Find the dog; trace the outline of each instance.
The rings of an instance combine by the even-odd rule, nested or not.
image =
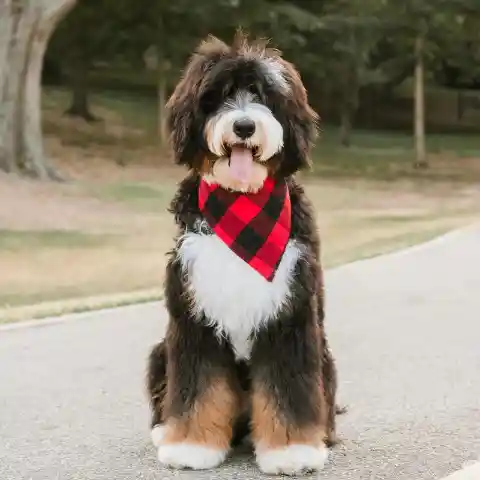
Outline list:
[[[197,47],[167,103],[168,123],[175,162],[188,170],[169,207],[179,230],[168,256],[165,281],[165,302],[169,317],[166,338],[152,349],[148,363],[147,386],[152,413],[151,434],[160,462],[170,468],[211,469],[223,463],[232,448],[248,438],[252,444],[259,469],[264,473],[293,475],[322,469],[336,438],[335,422],[337,378],[336,366],[324,330],[324,293],[319,240],[313,207],[294,174],[310,166],[309,154],[316,137],[319,117],[309,105],[306,90],[295,67],[263,41],[251,41],[240,31],[230,45],[210,36]]]

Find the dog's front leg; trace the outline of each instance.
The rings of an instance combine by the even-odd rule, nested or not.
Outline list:
[[[163,425],[161,429],[161,437],[158,441],[158,458],[164,465],[176,468],[206,469],[215,467],[223,462],[227,455],[232,437],[233,424],[238,413],[239,397],[235,374],[233,353],[225,344],[218,340],[213,329],[207,326],[198,319],[190,318],[188,313],[179,318],[172,318],[166,340],[168,361],[167,366],[167,384],[163,412]]]
[[[252,412],[252,431],[257,462],[262,472],[270,474],[288,474],[293,475],[322,468],[328,456],[328,450],[325,445],[328,413],[324,389],[322,383],[322,360],[319,349],[318,323],[316,319],[315,300],[297,307],[296,311],[269,323],[265,330],[259,332],[252,352],[251,363],[253,385]]]

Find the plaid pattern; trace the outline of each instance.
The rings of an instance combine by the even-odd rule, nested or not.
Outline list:
[[[243,193],[229,191],[215,184],[209,184],[202,179],[199,186],[199,206],[202,213],[211,228],[220,239],[226,243],[231,250],[269,281],[273,279],[286,247],[290,235],[291,223],[291,208],[288,188],[284,180],[277,182],[268,176],[261,190],[256,193]]]

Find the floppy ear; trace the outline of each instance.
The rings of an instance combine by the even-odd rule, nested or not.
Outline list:
[[[198,95],[199,87],[202,77],[202,72],[205,59],[196,52],[191,58],[183,75],[168,101],[166,105],[167,115],[167,124],[170,134],[170,140],[173,150],[176,164],[186,165],[191,167],[195,164],[196,158],[199,154],[198,144],[196,140],[195,124],[196,116],[198,116]]]
[[[289,176],[302,169],[310,168],[311,164],[309,156],[311,149],[316,138],[319,118],[318,114],[313,110],[309,104],[306,90],[299,74],[292,64],[283,59],[279,59],[284,68],[285,75],[291,91],[287,93],[286,104],[286,116],[284,124],[284,146],[282,154],[283,156],[279,169],[279,173],[284,176]]]
[[[167,125],[170,132],[170,138],[175,157],[175,163],[192,167],[200,164],[203,160],[202,146],[204,142],[203,137],[203,122],[202,113],[199,107],[200,88],[203,78],[214,63],[228,48],[224,43],[214,37],[210,37],[201,43],[195,52],[191,57],[183,74],[166,105],[167,115]]]

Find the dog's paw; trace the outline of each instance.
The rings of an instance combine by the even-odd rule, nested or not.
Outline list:
[[[151,440],[154,446],[158,448],[161,444],[163,440],[165,433],[165,427],[162,425],[157,424],[153,427],[151,431]]]
[[[185,443],[171,444],[161,445],[158,449],[158,458],[161,463],[168,467],[179,469],[189,468],[196,470],[210,469],[218,466],[225,460],[228,450],[221,450],[203,446]]]
[[[268,474],[274,474],[295,475],[308,472],[317,471],[322,469],[328,457],[328,450],[324,444],[318,447],[308,445],[294,444],[283,448],[260,451],[256,453],[257,464],[262,472]]]

